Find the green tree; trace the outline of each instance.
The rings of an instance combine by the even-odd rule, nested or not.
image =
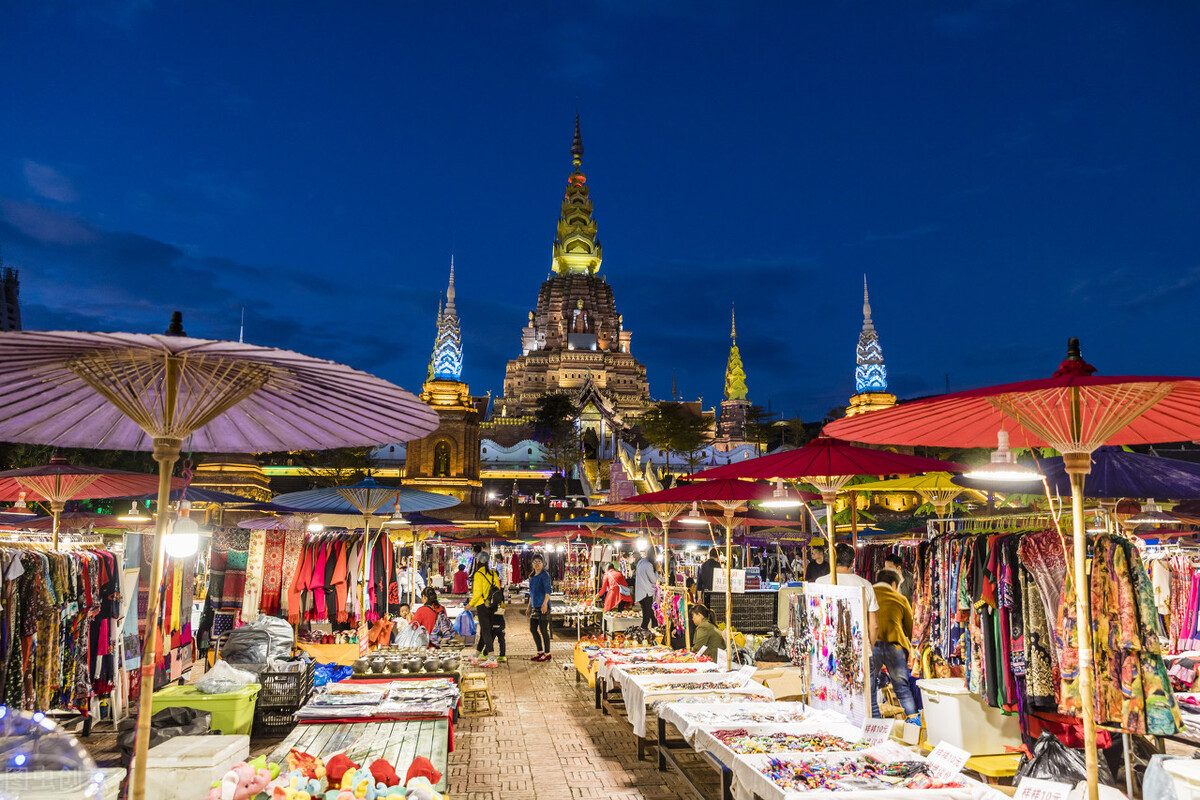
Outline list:
[[[684,403],[665,401],[654,404],[639,420],[642,435],[651,445],[667,452],[666,472],[670,473],[670,457],[672,453],[680,455],[693,472],[700,460],[700,452],[708,441],[709,425],[707,421],[693,413]]]
[[[581,446],[577,423],[578,411],[568,394],[560,392],[543,393],[538,399],[534,419],[534,438],[545,446],[554,468],[565,476],[568,469],[580,460]]]
[[[752,405],[746,409],[743,433],[745,440],[756,444],[761,449],[765,449],[770,443],[774,434],[773,426],[775,422],[775,414],[758,405]]]
[[[301,467],[303,475],[309,478],[313,488],[326,488],[356,483],[371,475],[372,467],[369,448],[339,448],[323,451],[293,451],[267,455],[267,461],[276,463],[283,462],[290,466]]]

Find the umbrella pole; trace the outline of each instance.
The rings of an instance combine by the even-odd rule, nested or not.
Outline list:
[[[849,494],[850,507],[852,547],[857,551],[857,538],[858,534],[857,517],[857,493],[852,491]]]
[[[369,649],[369,643],[367,621],[366,590],[368,574],[367,565],[369,557],[369,541],[370,518],[365,512],[363,516],[364,524],[364,536],[362,552],[360,560],[359,598],[360,604],[360,618],[357,630],[359,641],[359,650],[360,656],[365,655]]]
[[[837,493],[834,489],[833,491],[821,491],[822,499],[826,507],[826,536],[829,564],[829,575],[831,579],[831,584],[837,585],[837,567],[836,548],[834,539],[836,530],[833,520],[834,509]]]
[[[731,582],[732,574],[731,550],[733,519],[733,509],[726,507],[724,521],[725,533],[726,580],[725,595],[725,615],[726,627],[725,632],[727,659],[727,665],[732,671],[732,586]]]
[[[1095,696],[1092,651],[1089,585],[1086,569],[1086,554],[1087,544],[1083,508],[1084,479],[1090,471],[1090,453],[1063,453],[1064,467],[1069,476],[1072,494],[1074,581],[1077,621],[1080,701],[1084,732],[1084,754],[1089,800],[1098,800],[1097,736],[1094,715]]]
[[[157,639],[164,556],[163,544],[169,515],[170,477],[181,449],[182,439],[155,438],[153,455],[159,466],[159,480],[157,502],[158,512],[155,527],[146,632],[141,664],[140,689],[129,800],[144,800],[146,793],[145,774],[149,741],[155,668],[158,655]]]
[[[52,549],[57,550],[59,545],[60,519],[60,515],[65,507],[65,502],[61,500],[53,500],[50,505],[53,517],[52,540]]]

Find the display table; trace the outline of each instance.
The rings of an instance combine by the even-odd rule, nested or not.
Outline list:
[[[434,789],[445,793],[449,745],[449,723],[447,719],[429,720],[311,724],[299,725],[267,757],[267,762],[281,764],[281,772],[287,773],[286,756],[292,748],[324,758],[339,750],[349,748],[346,754],[355,763],[366,766],[379,757],[389,761],[402,777],[417,756],[426,756],[443,776]]]
[[[774,699],[770,689],[737,673],[712,672],[699,674],[638,676],[627,679],[621,685],[622,696],[625,702],[626,714],[636,737],[645,738],[648,706],[658,703],[667,703],[685,697],[692,699],[709,698],[711,703],[736,702],[743,699],[747,702],[769,702]],[[715,684],[718,688],[711,688]]]

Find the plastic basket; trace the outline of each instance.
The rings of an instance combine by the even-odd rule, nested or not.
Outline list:
[[[297,709],[304,703],[313,690],[314,668],[315,661],[293,662],[294,667],[279,671],[265,670],[258,676],[261,687],[258,700],[258,707]]]
[[[296,724],[292,710],[279,710],[259,709],[254,719],[252,736],[256,738],[275,738],[287,735]]]

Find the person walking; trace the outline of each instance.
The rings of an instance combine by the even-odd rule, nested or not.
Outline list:
[[[538,652],[529,660],[537,662],[551,661],[550,648],[550,595],[552,591],[552,582],[548,572],[544,568],[544,561],[541,555],[535,555],[532,560],[533,573],[528,580],[530,600],[527,612],[530,618],[530,630]]]
[[[691,639],[693,652],[699,653],[703,650],[704,655],[716,661],[718,651],[726,649],[726,643],[722,634],[715,624],[713,612],[707,607],[700,603],[689,608],[692,623],[695,627]]]
[[[467,609],[475,609],[478,617],[480,633],[479,641],[476,648],[478,653],[485,658],[490,658],[497,631],[496,619],[503,616],[503,593],[501,587],[499,574],[489,566],[489,553],[481,552],[476,557],[471,577],[472,593]],[[500,638],[501,653],[497,661],[506,661],[503,649],[503,638]]]
[[[913,612],[909,602],[900,591],[902,576],[893,569],[883,569],[877,574],[874,589],[878,604],[878,630],[875,638],[872,656],[872,686],[877,685],[875,681],[881,668],[886,668],[890,683],[907,717],[915,714],[917,710],[909,681],[908,659],[912,651],[911,638],[913,626]],[[876,692],[872,689],[872,716],[878,716]]]
[[[654,550],[649,548],[637,565],[635,576],[634,599],[636,603],[640,605],[642,610],[641,627],[649,629],[656,623],[653,611],[653,606],[656,586],[663,580],[657,570]]]

